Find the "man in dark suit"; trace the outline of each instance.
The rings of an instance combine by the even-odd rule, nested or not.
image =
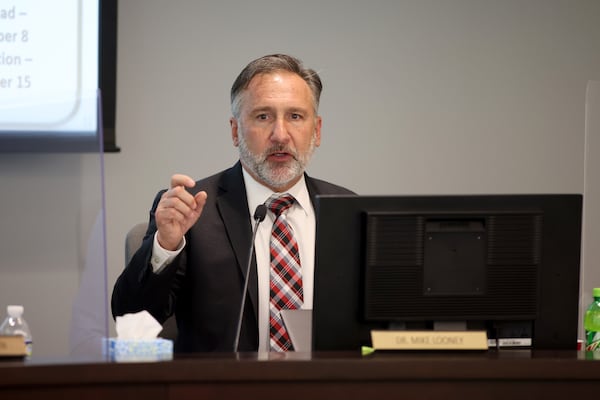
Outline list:
[[[259,58],[248,64],[236,79],[231,90],[232,117],[230,121],[233,144],[239,148],[240,161],[231,168],[197,182],[185,175],[173,175],[169,189],[159,192],[151,208],[149,226],[142,244],[115,284],[112,299],[113,316],[147,309],[161,324],[174,312],[179,330],[174,350],[181,352],[232,351],[241,303],[249,249],[252,243],[252,215],[257,206],[264,203],[273,195],[289,195],[293,203],[284,216],[297,240],[304,292],[301,308],[312,309],[312,284],[314,264],[315,215],[313,203],[317,194],[351,194],[350,190],[307,176],[304,171],[313,151],[320,144],[322,119],[317,113],[322,84],[316,72],[303,66],[300,61],[287,55],[276,54]],[[239,349],[243,351],[274,351],[269,334],[270,311],[269,304],[271,256],[269,242],[275,215],[269,212],[264,223],[258,227],[255,245],[256,255],[253,259],[249,279],[249,299],[244,310]]]

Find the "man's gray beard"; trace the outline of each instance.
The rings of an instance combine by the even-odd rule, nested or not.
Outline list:
[[[242,164],[246,166],[251,172],[268,186],[276,189],[285,187],[303,174],[306,167],[315,149],[315,135],[312,136],[308,151],[303,155],[299,155],[297,151],[292,150],[280,145],[269,148],[262,155],[253,154],[248,148],[243,134],[239,134],[239,154]],[[292,155],[293,160],[283,165],[277,164],[279,167],[273,167],[267,160],[268,155],[275,152],[285,152]]]

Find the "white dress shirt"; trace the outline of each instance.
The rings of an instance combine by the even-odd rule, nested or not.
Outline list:
[[[305,180],[303,175],[294,186],[284,193],[288,193],[294,197],[296,201],[285,214],[285,218],[292,228],[299,247],[303,285],[303,294],[304,300],[302,309],[312,310],[313,300],[314,259],[316,226],[314,209],[307,189]],[[257,231],[255,245],[258,281],[258,306],[259,352],[269,352],[269,302],[270,258],[269,243],[274,217],[273,213],[269,211]],[[264,203],[274,192],[254,179],[246,170],[242,168],[248,202],[250,221],[254,225],[253,216],[257,206]],[[159,245],[155,234],[151,262],[154,272],[158,273],[176,257],[186,245],[185,236],[178,250],[168,251]]]

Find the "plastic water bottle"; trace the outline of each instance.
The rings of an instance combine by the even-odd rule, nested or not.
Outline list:
[[[10,305],[6,307],[8,315],[0,327],[0,335],[6,335],[10,336],[15,335],[20,335],[24,337],[27,357],[31,356],[33,341],[31,333],[27,323],[23,317],[24,307],[21,305]]]
[[[594,300],[586,310],[584,320],[584,325],[586,337],[586,351],[600,351],[600,288],[593,288],[593,294]]]

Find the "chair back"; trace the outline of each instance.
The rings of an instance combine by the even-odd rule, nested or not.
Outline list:
[[[138,250],[141,245],[147,229],[148,224],[145,222],[137,224],[130,229],[126,235],[125,244],[125,265],[127,265],[131,259],[134,253]]]

